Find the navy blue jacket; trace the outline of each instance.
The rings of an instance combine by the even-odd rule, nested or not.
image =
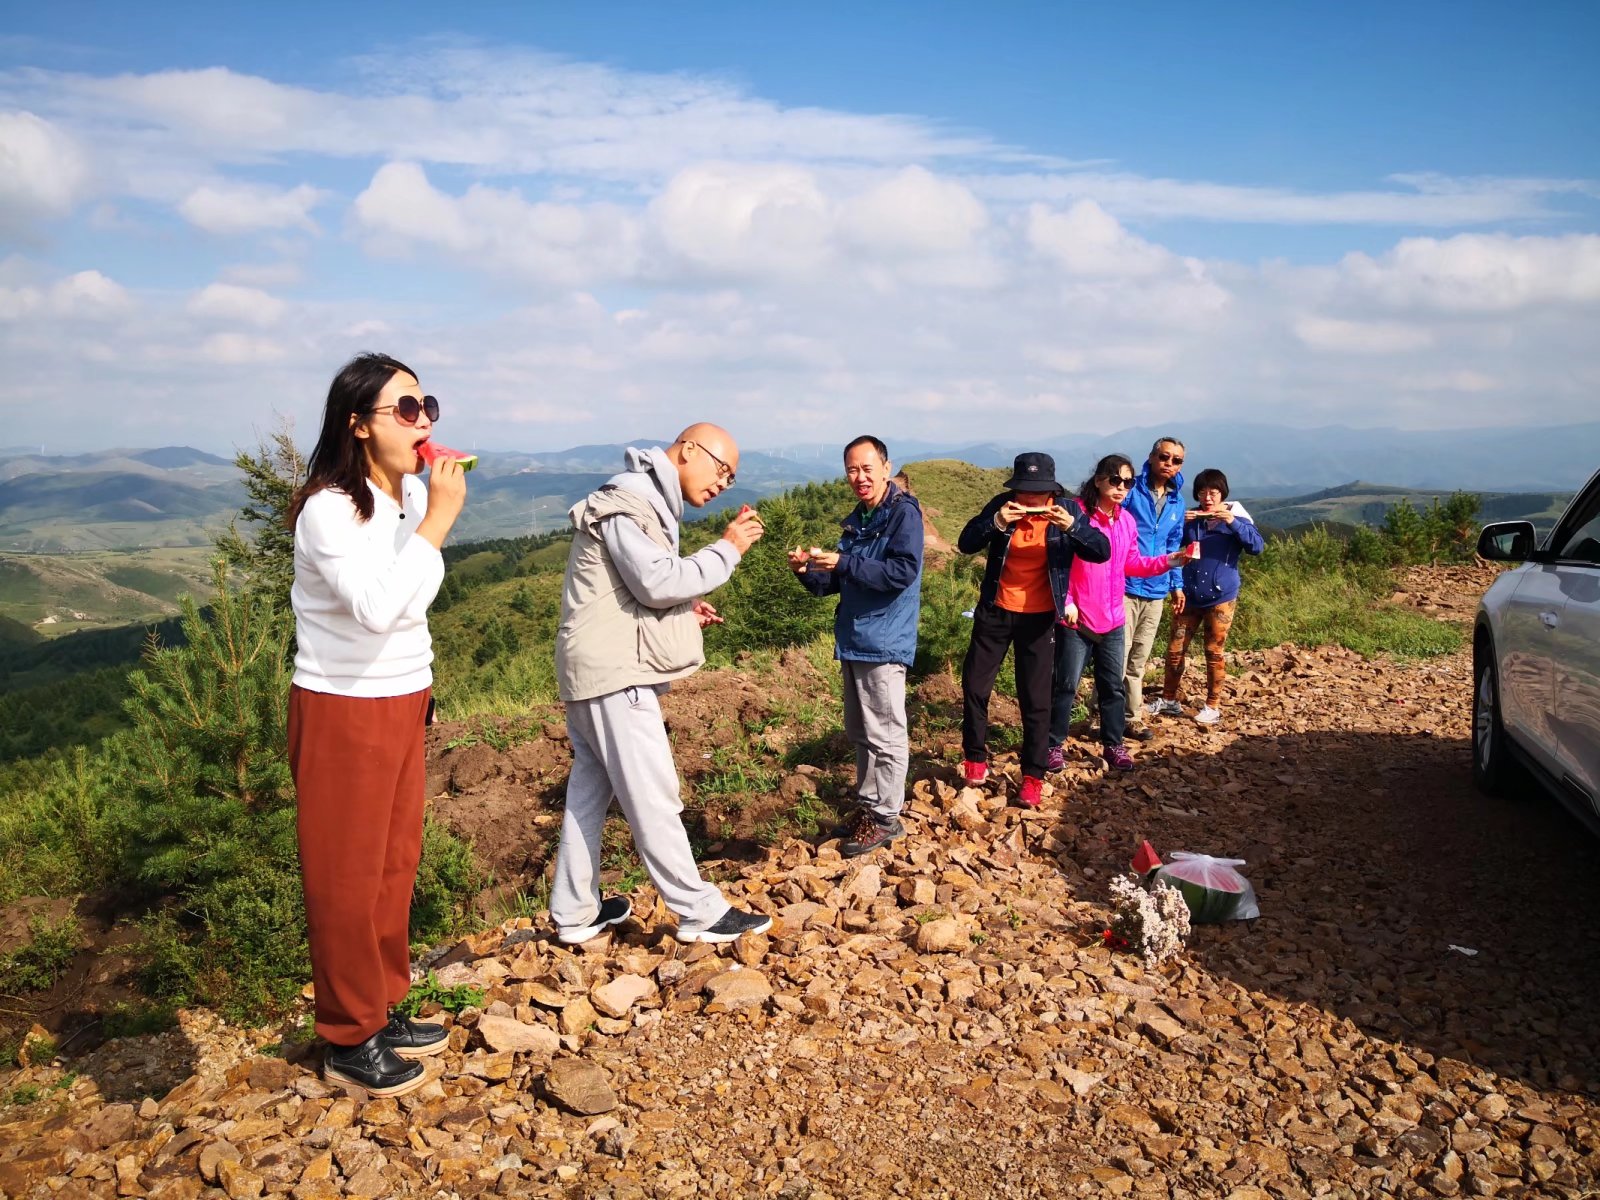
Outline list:
[[[1064,600],[1068,593],[1070,568],[1075,556],[1091,563],[1103,563],[1110,559],[1110,544],[1107,536],[1088,521],[1079,519],[1067,532],[1051,524],[1046,533],[1046,559],[1048,575],[1057,617],[1063,617]],[[999,581],[1015,524],[1001,532],[995,528],[995,518],[1003,504],[1013,496],[1007,491],[995,497],[963,528],[956,545],[960,552],[970,554],[982,549],[987,549],[987,562],[980,592],[980,603],[993,603],[997,594]]]
[[[796,578],[816,596],[840,595],[835,621],[836,657],[841,660],[912,665],[916,653],[924,540],[923,516],[918,502],[891,482],[883,502],[869,514],[860,503],[842,523],[838,565],[831,572],[810,567]]]
[[[1199,560],[1185,564],[1181,570],[1184,593],[1188,607],[1204,609],[1237,599],[1240,589],[1239,559],[1244,552],[1259,555],[1265,550],[1263,537],[1241,504],[1229,503],[1236,516],[1231,524],[1220,520],[1190,521],[1184,525],[1184,540],[1200,542],[1202,555]]]
[[[1183,543],[1185,503],[1181,494],[1184,478],[1181,471],[1169,482],[1164,503],[1158,516],[1155,496],[1149,481],[1149,463],[1145,462],[1122,504],[1135,518],[1139,532],[1139,553],[1147,558],[1171,554],[1180,549]],[[1182,569],[1174,568],[1166,573],[1148,577],[1127,577],[1125,589],[1127,595],[1147,599],[1161,599],[1183,587]]]

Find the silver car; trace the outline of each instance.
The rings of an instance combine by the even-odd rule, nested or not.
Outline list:
[[[1529,788],[1528,774],[1550,788],[1584,820],[1600,830],[1600,476],[1598,472],[1572,501],[1541,546],[1531,522],[1509,520],[1484,527],[1477,550],[1484,559],[1524,564],[1500,575],[1480,601],[1474,636],[1473,770],[1478,787],[1491,793],[1514,794]]]

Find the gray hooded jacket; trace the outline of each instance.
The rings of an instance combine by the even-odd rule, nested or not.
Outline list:
[[[626,469],[568,511],[574,531],[565,577],[555,656],[559,692],[563,701],[587,700],[632,687],[662,685],[695,672],[704,662],[703,638],[692,604],[728,580],[740,560],[738,549],[722,539],[690,556],[679,557],[679,525],[684,503],[676,467],[661,448],[626,449]]]

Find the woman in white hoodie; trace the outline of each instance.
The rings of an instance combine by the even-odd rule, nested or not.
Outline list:
[[[297,643],[288,721],[290,763],[297,790],[299,847],[312,961],[317,1032],[329,1043],[324,1075],[380,1096],[407,1093],[425,1081],[421,1059],[446,1048],[444,1028],[409,1020],[392,1010],[409,990],[409,909],[421,849],[424,797],[424,730],[431,704],[431,643],[426,614],[444,575],[441,546],[465,504],[462,465],[453,459],[435,463],[426,489],[417,477],[424,467],[420,451],[440,414],[437,400],[422,393],[414,372],[388,355],[363,354],[344,366],[330,385],[320,436],[291,510],[295,566],[292,594]]]

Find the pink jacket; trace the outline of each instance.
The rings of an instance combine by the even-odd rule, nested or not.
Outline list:
[[[1111,546],[1110,558],[1105,563],[1091,563],[1075,556],[1070,569],[1068,598],[1078,606],[1078,626],[1097,634],[1109,633],[1125,624],[1124,594],[1127,576],[1146,577],[1163,574],[1171,568],[1166,555],[1147,557],[1139,553],[1137,522],[1131,514],[1119,506],[1112,521],[1096,509],[1091,519],[1107,536]],[[1082,512],[1081,501],[1077,507]]]

